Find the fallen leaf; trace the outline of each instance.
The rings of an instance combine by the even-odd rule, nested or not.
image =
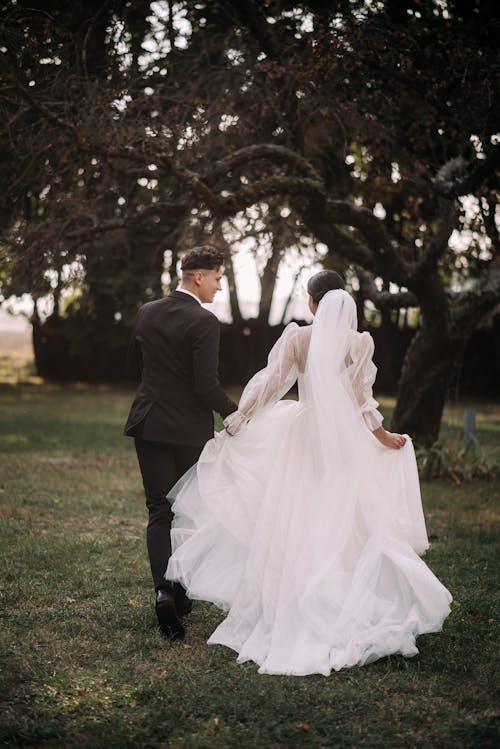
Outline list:
[[[137,606],[138,604],[137,600],[133,599],[130,599],[128,602],[129,605],[132,606]]]
[[[309,732],[309,728],[308,724],[304,722],[301,722],[297,724],[296,725],[297,730],[298,730],[305,733]]]

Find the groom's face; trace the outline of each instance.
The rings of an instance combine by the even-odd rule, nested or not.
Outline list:
[[[213,302],[216,292],[221,290],[222,267],[217,269],[201,271],[200,283],[198,287],[199,291],[199,297],[203,303],[209,303]]]

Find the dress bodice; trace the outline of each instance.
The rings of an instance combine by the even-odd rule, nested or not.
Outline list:
[[[271,351],[267,367],[252,378],[245,389],[239,404],[239,410],[249,419],[258,409],[281,398],[298,378],[300,395],[305,392],[304,384],[307,377],[307,361],[313,326],[299,326],[291,322]],[[376,375],[377,369],[372,360],[374,349],[373,339],[368,332],[360,333],[352,329],[348,334],[345,358],[345,378],[368,427],[372,432],[381,425],[383,418],[378,409],[378,402],[374,399],[372,390]]]

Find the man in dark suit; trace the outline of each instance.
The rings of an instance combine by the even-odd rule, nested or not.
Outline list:
[[[156,611],[161,632],[166,636],[181,638],[185,635],[181,616],[189,611],[190,603],[181,584],[165,581],[164,575],[171,552],[170,532],[172,513],[167,494],[180,477],[197,461],[204,445],[214,434],[213,411],[217,411],[225,418],[237,409],[237,405],[227,396],[219,384],[218,365],[220,326],[216,317],[201,304],[213,301],[216,292],[221,289],[223,255],[210,247],[200,247],[187,252],[181,263],[182,281],[178,289],[162,299],[145,304],[139,310],[128,352],[128,373],[140,383],[125,426],[125,434],[134,438],[149,514],[147,530],[147,547],[156,594]]]

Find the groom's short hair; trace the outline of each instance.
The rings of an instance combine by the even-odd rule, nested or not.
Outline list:
[[[220,268],[224,263],[224,257],[223,253],[216,249],[206,245],[202,245],[189,250],[183,257],[181,263],[181,272],[199,270],[211,270]]]

